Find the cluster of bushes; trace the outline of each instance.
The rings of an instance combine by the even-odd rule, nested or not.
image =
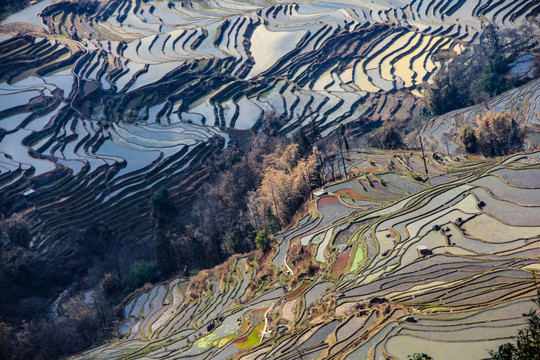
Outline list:
[[[129,271],[123,276],[116,272],[117,271],[106,273],[99,283],[101,291],[109,301],[115,298],[114,304],[119,299],[125,296],[148,283],[153,283],[159,280],[160,274],[158,267],[155,261],[149,261],[141,260],[134,263],[129,267]]]
[[[267,221],[273,219],[272,215],[276,216],[280,225],[286,225],[300,206],[310,194],[312,189],[321,185],[320,174],[319,152],[315,147],[311,154],[302,159],[298,144],[293,143],[286,145],[282,143],[278,145],[274,151],[263,158],[262,176],[259,186],[250,192],[248,203],[253,225],[258,228],[271,226]]]
[[[502,111],[498,113],[492,110],[476,116],[476,122],[477,128],[473,129],[470,125],[462,128],[460,138],[467,152],[471,153],[475,153],[479,151],[486,157],[502,156],[520,151],[522,149],[524,141],[524,133],[515,116],[520,112]]]
[[[404,146],[402,134],[400,130],[394,125],[389,124],[385,124],[382,129],[377,138],[381,148],[388,150],[402,149]]]

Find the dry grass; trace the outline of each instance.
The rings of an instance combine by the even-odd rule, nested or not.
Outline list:
[[[317,323],[326,321],[332,318],[336,318],[337,316],[335,313],[337,294],[333,294],[322,303],[320,304],[316,304],[309,308],[308,313],[308,317],[312,323]]]
[[[205,292],[209,289],[210,280],[214,279],[217,280],[222,288],[225,288],[225,284],[229,283],[230,279],[230,274],[233,269],[233,265],[236,257],[230,257],[227,261],[211,269],[203,270],[191,278],[188,287],[187,293],[187,297],[191,300],[196,300],[201,294]]]
[[[291,242],[288,252],[287,257],[288,264],[290,265],[294,272],[294,274],[290,280],[289,285],[290,289],[295,288],[302,279],[308,277],[313,277],[321,271],[321,267],[312,260],[316,250],[316,245],[307,246],[303,246],[295,242]]]
[[[277,279],[277,268],[272,264],[271,259],[277,250],[277,246],[273,246],[270,251],[264,252],[259,249],[250,253],[248,257],[248,262],[255,272],[255,276],[251,281],[248,287],[246,299],[250,298],[259,290],[261,283],[269,284]]]

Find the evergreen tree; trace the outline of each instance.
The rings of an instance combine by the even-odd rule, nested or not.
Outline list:
[[[310,133],[311,142],[314,143],[321,138],[321,135],[318,124],[313,117],[311,120],[311,135]]]
[[[272,211],[270,207],[266,207],[264,214],[265,224],[265,230],[267,229],[270,233],[274,233],[280,230],[280,226],[281,228],[279,219]]]
[[[310,154],[312,148],[311,143],[309,139],[306,135],[302,127],[300,127],[294,136],[294,140],[299,146],[300,153],[302,157],[303,157]]]
[[[508,60],[504,57],[498,54],[495,54],[484,68],[480,79],[485,91],[492,96],[495,96],[505,91],[509,88],[509,82],[505,76],[509,69],[508,64]]]
[[[261,249],[266,252],[268,250],[269,246],[269,240],[267,231],[264,229],[260,231],[259,232],[255,239],[255,243],[258,249]]]
[[[158,221],[159,226],[169,225],[172,220],[173,220],[176,213],[176,208],[173,202],[171,201],[169,193],[167,189],[163,188],[158,191],[152,195],[150,201],[152,208],[152,214]]]
[[[469,153],[474,153],[476,152],[478,147],[478,143],[476,135],[474,130],[471,126],[467,126],[463,128],[462,128],[460,136],[460,138],[464,146],[466,151]]]

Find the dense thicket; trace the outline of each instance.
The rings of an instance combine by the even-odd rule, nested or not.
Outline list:
[[[478,142],[479,148],[483,155],[491,157],[496,156],[501,156],[520,151],[523,146],[523,132],[519,124],[512,113],[508,111],[502,111],[498,113],[492,110],[477,116],[476,121],[477,126],[476,135]]]
[[[504,156],[522,150],[524,139],[524,133],[517,118],[521,113],[518,111],[502,111],[497,114],[494,110],[490,110],[476,116],[476,130],[469,126],[464,127],[461,131],[460,138],[467,152],[473,153],[479,150],[485,157]]]
[[[225,150],[217,160],[215,165],[214,181],[207,186],[183,222],[175,222],[165,225],[158,219],[156,249],[156,256],[158,267],[163,274],[180,273],[187,274],[196,270],[213,266],[223,261],[232,254],[248,252],[254,249],[257,245],[262,246],[266,239],[262,230],[269,234],[275,232],[288,222],[298,208],[306,199],[314,188],[321,185],[319,173],[320,167],[318,150],[302,154],[300,145],[282,138],[272,137],[263,133],[255,136],[247,153],[241,156],[237,150]],[[162,195],[156,195],[151,199],[162,198],[158,204],[165,201]],[[162,213],[154,203],[155,213]]]
[[[269,212],[277,217],[280,224],[287,224],[300,205],[305,201],[310,194],[312,189],[321,185],[319,155],[317,148],[308,156],[302,159],[298,144],[293,143],[288,145],[281,144],[271,153],[264,157],[260,184],[257,189],[249,194],[248,208],[251,215],[251,222],[256,228],[269,227],[268,221],[270,220]]]

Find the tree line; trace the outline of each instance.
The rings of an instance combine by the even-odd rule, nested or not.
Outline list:
[[[302,149],[300,145],[285,138],[272,136],[262,133],[254,136],[248,151],[243,155],[239,149],[225,150],[218,158],[212,170],[214,181],[205,187],[200,197],[196,200],[187,216],[180,221],[175,218],[176,210],[170,199],[167,189],[163,189],[153,195],[151,200],[156,225],[156,261],[158,269],[166,276],[174,273],[188,275],[223,262],[233,254],[245,253],[258,248],[267,249],[270,234],[275,233],[289,222],[302,203],[310,196],[312,190],[322,185],[321,170],[321,154],[317,148]]]

